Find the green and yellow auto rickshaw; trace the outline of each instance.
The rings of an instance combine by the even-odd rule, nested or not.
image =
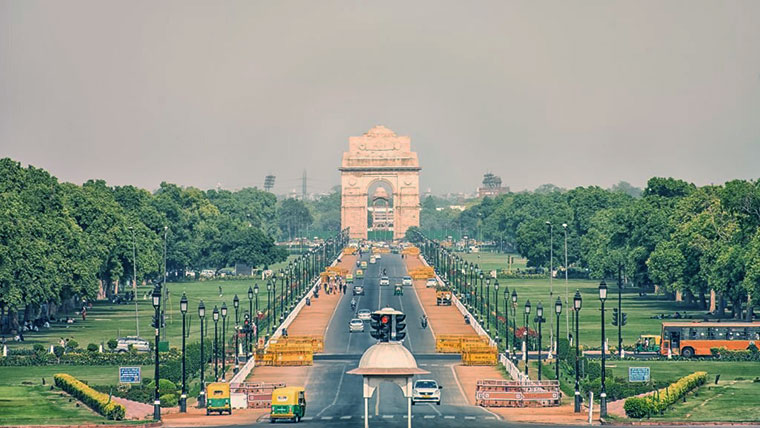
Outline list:
[[[352,274],[347,274],[346,277],[346,283],[351,284],[354,282],[354,275]]]
[[[300,422],[304,415],[306,410],[305,390],[304,387],[286,387],[273,390],[272,395],[270,415],[270,422],[274,422],[277,420],[289,419],[293,422]]]
[[[398,295],[402,296],[404,294],[403,292],[403,288],[401,284],[395,284],[394,289],[394,295]]]
[[[221,415],[224,411],[231,415],[230,387],[229,383],[219,382],[214,382],[207,385],[207,389],[206,394],[207,398],[206,415],[208,415],[212,412],[217,412]]]
[[[360,267],[364,269],[366,269],[368,265],[367,266],[367,261],[362,260],[360,264]]]
[[[355,272],[355,276],[357,279],[361,279],[364,278],[364,271],[361,269],[357,269]]]

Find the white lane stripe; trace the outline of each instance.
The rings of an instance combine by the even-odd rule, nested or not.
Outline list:
[[[334,418],[331,416],[325,416],[321,417],[321,420],[331,420]]]
[[[313,417],[309,416],[307,417],[303,417],[302,420],[306,421],[313,420]]]
[[[394,415],[383,415],[383,417],[382,415],[383,419],[390,419],[394,418]]]
[[[445,419],[455,419],[455,416],[449,415],[444,416]]]
[[[437,416],[442,416],[442,414],[436,407],[438,406],[435,406],[431,403],[427,403],[430,408],[436,413],[439,415]]]
[[[464,419],[473,420],[477,418],[474,416],[465,416]]]
[[[341,416],[340,419],[343,420],[347,420],[352,418],[352,416],[348,415],[350,416]]]
[[[345,372],[346,364],[343,364],[341,371],[341,374],[339,382],[334,398],[333,402],[328,406],[321,410],[316,416],[318,417],[322,415],[325,411],[336,404],[340,393],[340,391],[344,377]]]
[[[487,416],[483,419],[492,420],[497,419],[493,416]]]
[[[435,418],[435,415],[426,415],[422,418],[427,419],[431,419]]]

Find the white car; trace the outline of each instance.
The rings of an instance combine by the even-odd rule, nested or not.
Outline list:
[[[357,318],[361,320],[370,320],[371,318],[371,314],[370,310],[366,309],[360,309],[357,313]]]
[[[377,259],[375,260],[380,260],[382,258],[381,253],[378,253],[373,256]]]
[[[426,287],[436,287],[438,284],[436,278],[428,278],[426,283]]]
[[[402,279],[402,285],[407,286],[412,286],[412,278],[409,276],[404,276]]]
[[[115,349],[116,352],[128,352],[131,345],[133,349],[139,352],[149,352],[151,348],[150,343],[146,340],[138,337],[132,336],[117,338],[117,346]]]
[[[389,284],[389,279],[387,276],[383,276],[380,278],[379,285],[382,286],[388,286]]]
[[[354,318],[350,320],[349,325],[349,331],[350,333],[357,332],[364,332],[364,323],[361,319],[357,318]]]
[[[435,380],[422,380],[416,380],[413,386],[413,393],[411,402],[412,406],[419,402],[434,402],[439,406],[441,402],[441,392],[442,386],[439,386]]]
[[[370,265],[371,264],[375,264],[376,262],[376,258],[375,256],[371,256],[369,260]]]

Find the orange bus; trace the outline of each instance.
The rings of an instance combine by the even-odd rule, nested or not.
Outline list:
[[[660,351],[662,355],[667,355],[669,349],[672,355],[680,355],[684,357],[703,356],[711,356],[710,348],[725,348],[729,350],[746,350],[752,343],[760,348],[760,322],[693,322],[684,321],[680,322],[662,322],[662,345]]]

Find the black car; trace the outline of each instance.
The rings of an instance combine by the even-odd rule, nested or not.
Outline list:
[[[365,295],[364,288],[362,285],[354,285],[352,291],[353,295]]]

